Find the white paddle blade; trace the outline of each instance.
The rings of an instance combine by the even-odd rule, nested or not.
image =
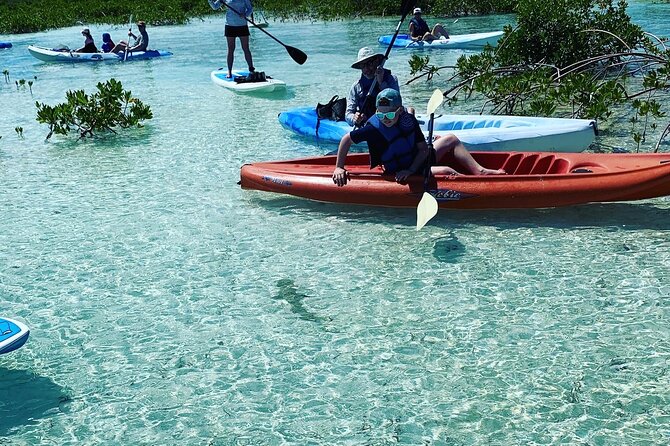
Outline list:
[[[427,192],[424,192],[422,198],[419,203],[417,209],[417,225],[416,230],[418,231],[423,228],[427,222],[431,219],[437,214],[438,210],[438,204],[436,199],[432,195]]]
[[[427,110],[427,114],[430,115],[434,113],[437,109],[443,102],[444,98],[443,94],[440,89],[435,89],[431,97],[428,102]]]

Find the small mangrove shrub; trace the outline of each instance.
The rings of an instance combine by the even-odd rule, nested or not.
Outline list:
[[[152,110],[138,99],[133,97],[131,91],[124,91],[122,83],[112,78],[106,82],[97,84],[97,92],[90,95],[83,90],[67,91],[66,96],[67,102],[52,106],[36,102],[37,112],[37,121],[44,124],[48,124],[50,129],[46,139],[50,138],[54,133],[64,135],[76,130],[80,138],[104,132],[116,133],[116,128],[142,127],[142,121],[153,118]]]

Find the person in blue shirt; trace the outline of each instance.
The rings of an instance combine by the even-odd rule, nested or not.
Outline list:
[[[442,38],[449,39],[449,35],[442,25],[438,23],[431,30],[425,20],[421,17],[422,11],[419,7],[413,10],[413,16],[409,23],[409,33],[412,40],[419,41],[424,41],[428,42]]]
[[[255,70],[249,44],[249,29],[247,23],[247,19],[253,13],[253,9],[250,0],[208,0],[208,1],[213,10],[219,10],[224,4],[228,6],[226,13],[226,22],[224,35],[227,41],[227,67],[228,71],[227,78],[232,78],[232,71],[236,44],[235,39],[239,38],[244,53],[245,59],[248,65],[249,72],[253,73]]]
[[[396,89],[383,89],[376,98],[376,113],[368,119],[366,125],[347,134],[341,139],[338,149],[336,163],[332,178],[334,183],[340,187],[347,184],[348,174],[345,168],[346,157],[351,146],[365,141],[368,146],[371,168],[381,165],[385,174],[394,174],[396,182],[405,182],[410,175],[423,173],[429,160],[436,159],[440,165],[431,166],[431,173],[438,175],[460,175],[449,164],[461,165],[471,175],[491,175],[506,174],[503,170],[487,169],[478,164],[456,136],[452,134],[444,136],[436,140],[433,154],[429,149],[420,126],[415,116],[407,112],[403,106],[400,94]]]
[[[108,53],[112,51],[112,50],[115,46],[114,42],[113,42],[109,33],[103,33],[102,35],[102,39],[103,43],[101,48],[104,53]]]

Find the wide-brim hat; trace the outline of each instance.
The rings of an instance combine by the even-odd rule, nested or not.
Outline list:
[[[357,61],[350,66],[355,69],[360,69],[363,65],[369,61],[376,59],[383,59],[384,56],[382,54],[376,53],[369,47],[364,47],[359,50],[357,57]]]

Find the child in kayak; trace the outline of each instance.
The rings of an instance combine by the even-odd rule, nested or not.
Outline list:
[[[455,135],[444,136],[435,142],[434,153],[430,153],[420,126],[415,116],[407,112],[402,105],[402,98],[396,89],[385,89],[380,92],[376,99],[376,113],[369,118],[366,125],[347,134],[341,139],[338,149],[335,169],[332,178],[337,187],[347,185],[348,173],[344,167],[347,155],[351,145],[365,141],[368,146],[371,168],[381,165],[385,174],[394,174],[396,182],[405,182],[410,175],[422,173],[431,155],[442,165],[431,167],[431,173],[442,175],[458,175],[459,173],[447,164],[460,164],[472,175],[492,175],[505,174],[504,170],[487,169],[478,164]]]
[[[409,24],[409,33],[413,41],[423,41],[430,42],[438,39],[442,37],[449,40],[449,35],[442,25],[438,23],[430,30],[429,26],[421,16],[422,12],[420,8],[416,8],[412,11],[414,15]]]
[[[102,37],[103,43],[102,47],[101,48],[104,53],[107,53],[111,52],[115,45],[111,38],[110,34],[108,33],[103,33]]]

